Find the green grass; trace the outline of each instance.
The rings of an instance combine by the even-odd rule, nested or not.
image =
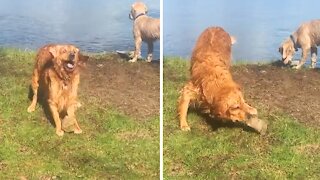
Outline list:
[[[87,97],[80,89],[80,101],[85,103],[77,112],[78,121],[84,132],[82,135],[78,135],[67,133],[62,137],[58,137],[55,133],[54,128],[46,119],[42,109],[38,106],[35,112],[31,113],[27,113],[27,108],[30,102],[28,98],[29,85],[31,81],[31,75],[34,63],[35,52],[17,50],[2,48],[0,51],[0,145],[0,179],[18,179],[24,177],[30,179],[46,179],[50,178],[65,179],[107,179],[111,178],[116,179],[158,179],[159,175],[159,117],[154,117],[142,122],[119,113],[116,109],[102,105],[96,100],[99,98],[93,98]]]
[[[203,118],[194,112],[189,112],[188,117],[188,121],[191,128],[191,132],[184,132],[179,129],[179,124],[176,114],[176,107],[179,91],[188,79],[189,75],[189,61],[174,57],[164,57],[164,116],[164,177],[167,179],[320,179],[320,132],[316,129],[297,122],[282,112],[277,112],[269,115],[263,109],[263,107],[257,107],[260,111],[260,118],[265,119],[269,123],[267,135],[261,136],[254,132],[246,131],[241,128],[233,127],[221,127],[213,130],[209,124],[207,124]],[[241,68],[242,64],[235,68]]]

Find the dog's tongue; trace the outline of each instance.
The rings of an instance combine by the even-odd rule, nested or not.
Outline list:
[[[72,69],[74,66],[73,64],[69,63],[67,65],[68,68]]]

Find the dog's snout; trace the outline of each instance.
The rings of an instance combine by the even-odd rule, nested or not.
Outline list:
[[[70,53],[69,56],[68,60],[69,59],[71,61],[73,61],[75,57],[75,54],[74,53]]]

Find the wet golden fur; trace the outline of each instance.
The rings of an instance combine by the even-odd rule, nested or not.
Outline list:
[[[141,47],[142,41],[147,43],[148,45],[148,51],[147,62],[151,62],[152,60],[153,48],[153,42],[159,39],[160,37],[160,19],[158,19],[147,16],[147,10],[148,12],[146,5],[141,2],[137,2],[133,4],[132,4],[130,16],[134,21],[133,26],[133,32],[135,45],[135,49],[133,57],[130,61],[131,62],[136,62],[138,58],[141,54]]]
[[[77,96],[78,85],[80,80],[80,75],[79,70],[84,65],[88,58],[88,57],[80,54],[79,49],[72,45],[49,44],[39,49],[36,57],[36,61],[32,76],[32,83],[31,85],[33,93],[32,102],[28,108],[28,112],[34,111],[37,103],[38,91],[40,90],[45,100],[48,105],[56,127],[56,135],[62,136],[64,132],[61,126],[61,118],[65,119],[69,121],[74,121],[75,128],[73,133],[80,133],[82,132],[75,118],[75,112],[78,105]]]
[[[191,70],[191,79],[183,88],[180,95],[178,107],[178,110],[180,122],[180,126],[182,130],[191,130],[187,122],[187,112],[190,103],[197,103],[202,111],[218,118],[227,119],[234,121],[242,121],[246,120],[247,116],[257,114],[257,110],[245,103],[240,87],[233,79],[229,69],[231,62],[231,47],[232,43],[229,34],[219,27],[212,27],[206,29],[199,37],[192,54],[190,72]]]

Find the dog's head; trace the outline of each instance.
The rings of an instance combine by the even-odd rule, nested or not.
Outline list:
[[[131,9],[131,13],[130,11],[129,17],[131,20],[135,20],[138,16],[147,14],[148,10],[146,5],[144,3],[140,2],[134,2],[136,3],[132,4]]]
[[[70,73],[74,71],[81,62],[80,61],[79,54],[79,49],[76,47],[72,45],[54,45],[56,46],[52,46],[48,49],[51,54],[55,60],[54,63],[59,66],[61,70],[63,70],[68,73]]]
[[[281,54],[283,63],[286,64],[287,64],[292,61],[294,54],[297,49],[294,46],[294,45],[293,41],[289,38],[286,40],[285,40],[279,48],[279,53]]]
[[[245,103],[240,87],[233,87],[231,88],[227,88],[222,90],[221,95],[217,101],[215,112],[217,112],[215,114],[220,118],[226,119],[230,119],[234,121],[241,121],[250,119],[252,116],[256,116],[257,114],[257,110],[246,103]]]

